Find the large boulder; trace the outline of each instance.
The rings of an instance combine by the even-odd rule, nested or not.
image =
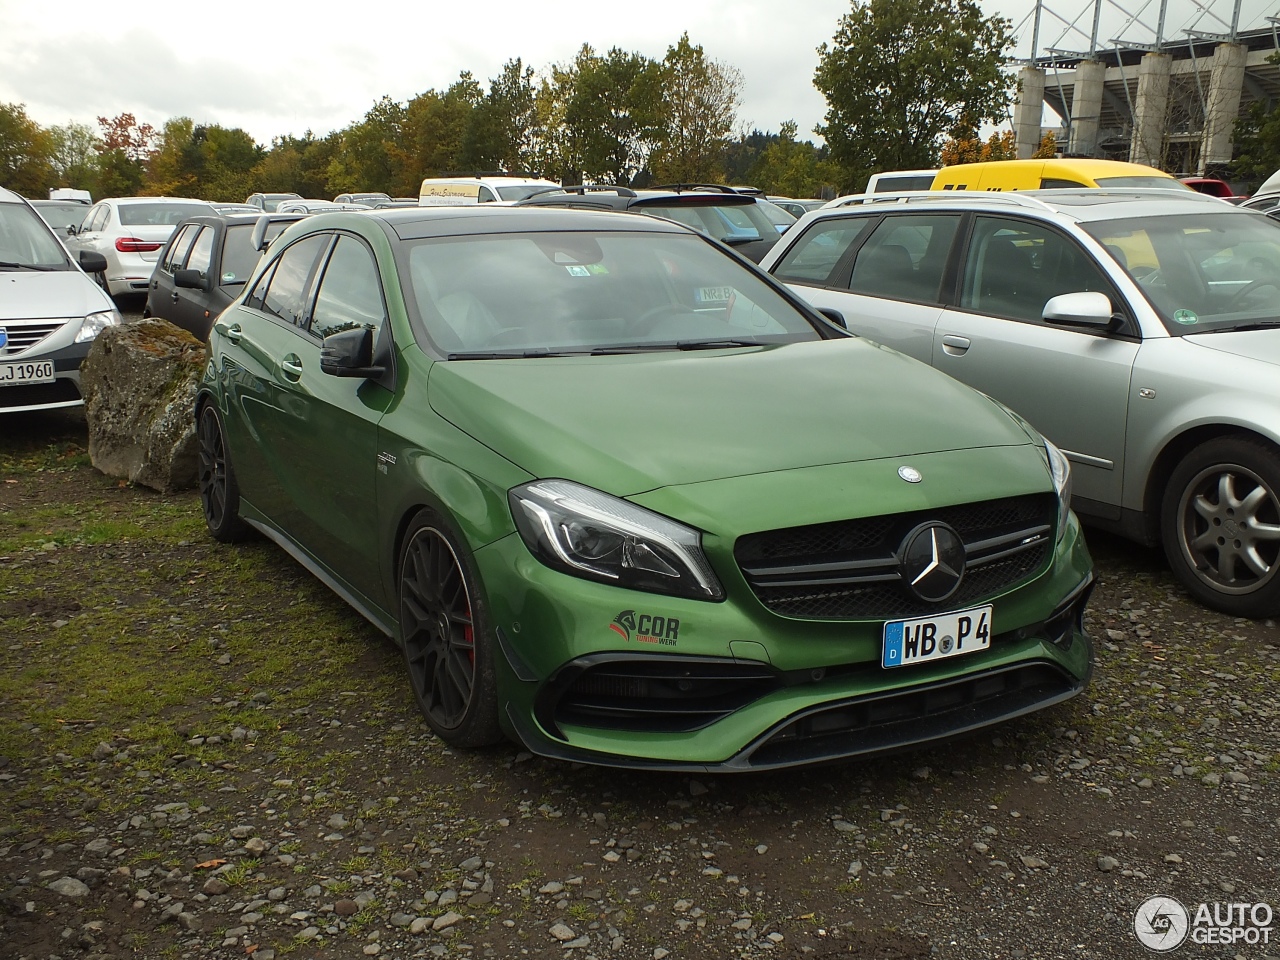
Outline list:
[[[84,395],[91,464],[101,472],[166,493],[196,485],[197,447],[193,416],[194,397],[206,362],[206,346],[186,331],[164,320],[151,318],[106,328],[96,339],[81,367],[81,388]]]

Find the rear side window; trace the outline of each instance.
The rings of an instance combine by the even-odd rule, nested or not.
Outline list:
[[[896,299],[934,303],[937,299],[948,255],[960,221],[960,215],[951,215],[915,215],[886,217],[857,254],[849,285],[851,292]]]
[[[845,254],[857,243],[874,219],[870,217],[823,220],[811,226],[790,248],[774,269],[775,276],[782,281],[806,284],[829,285],[838,281],[837,268]]]
[[[306,325],[305,307],[307,290],[319,256],[327,246],[331,235],[321,234],[307,237],[291,245],[282,252],[276,264],[262,300],[261,309],[292,325],[302,327]]]

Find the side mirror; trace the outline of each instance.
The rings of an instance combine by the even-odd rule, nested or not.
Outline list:
[[[362,326],[332,334],[324,338],[321,351],[320,366],[323,373],[333,376],[342,377],[375,378],[383,375],[386,367],[373,365],[374,334],[372,330]]]
[[[848,329],[847,324],[841,312],[832,308],[819,308],[818,312],[833,324],[843,329]]]
[[[1077,292],[1064,294],[1051,298],[1045,305],[1042,315],[1043,319],[1050,324],[1098,329],[1114,329],[1117,325],[1117,320],[1109,298],[1104,294],[1097,292]]]
[[[264,251],[269,243],[266,238],[267,229],[270,223],[270,218],[266,216],[260,216],[253,227],[251,235],[251,245],[254,250],[260,252]]]
[[[105,256],[99,253],[91,251],[81,251],[78,255],[78,261],[81,268],[88,273],[104,273],[108,268],[108,264]]]
[[[74,236],[78,233],[76,225],[71,224],[66,227],[66,234],[69,236]]]
[[[205,289],[205,282],[199,270],[188,268],[175,270],[174,277],[174,283],[176,287],[194,289]]]

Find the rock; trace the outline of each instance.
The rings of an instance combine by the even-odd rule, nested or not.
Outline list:
[[[95,340],[80,370],[91,462],[100,472],[167,493],[195,486],[198,453],[193,412],[194,396],[206,363],[206,347],[191,334],[162,319],[146,319],[106,328]]]
[[[217,877],[212,877],[203,884],[202,890],[206,895],[215,896],[225,894],[230,888],[229,884]]]
[[[75,898],[87,896],[90,892],[88,886],[81,881],[71,877],[63,877],[48,884],[49,889],[66,897]]]
[[[569,927],[563,923],[556,923],[550,927],[549,932],[552,937],[561,942],[567,942],[575,939],[578,935]]]
[[[1109,856],[1099,856],[1097,863],[1098,869],[1103,872],[1112,872],[1120,865],[1118,860]]]
[[[447,912],[435,918],[432,924],[432,930],[437,931],[451,927],[455,925],[464,919],[462,915],[452,911]]]
[[[1024,856],[1019,857],[1023,866],[1029,869],[1043,869],[1050,865],[1042,859],[1032,856]]]
[[[482,868],[484,863],[483,859],[477,856],[466,859],[459,864],[459,869],[465,872],[473,872]]]
[[[850,863],[847,869],[847,875],[855,877],[859,876],[862,873],[864,866],[861,860],[855,860]]]
[[[353,899],[342,899],[335,902],[333,907],[334,911],[337,915],[346,917],[353,916],[359,912],[359,906]]]

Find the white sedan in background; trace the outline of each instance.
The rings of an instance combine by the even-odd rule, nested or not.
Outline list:
[[[84,250],[102,254],[107,260],[107,272],[98,275],[102,284],[112,296],[127,294],[145,295],[160,251],[179,222],[190,216],[213,212],[211,204],[197,199],[162,197],[105,198],[90,208],[75,233],[66,238],[65,244],[74,257]]]

